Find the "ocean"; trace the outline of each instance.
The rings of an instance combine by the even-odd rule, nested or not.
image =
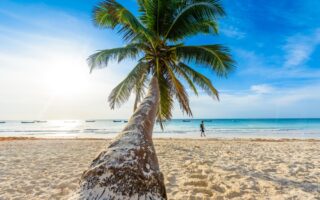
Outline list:
[[[207,137],[210,138],[270,138],[277,139],[281,138],[300,139],[320,139],[320,119],[308,119],[303,119],[204,119]],[[88,137],[97,138],[111,138],[121,131],[126,124],[126,120],[92,120],[88,121],[80,120],[51,120],[47,121],[0,121],[0,136],[14,136],[37,137],[52,137],[54,138],[67,137],[76,138],[74,137],[84,138]],[[178,119],[165,122],[163,132],[157,123],[154,129],[154,137],[160,138],[164,137],[185,138],[195,138],[200,137],[200,129],[199,125],[202,119],[192,119],[188,120]]]

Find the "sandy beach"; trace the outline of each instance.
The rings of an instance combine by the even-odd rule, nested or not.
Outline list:
[[[282,140],[278,141],[258,140],[207,140],[185,139],[156,139],[154,142],[158,155],[161,169],[164,174],[167,191],[169,199],[284,199],[320,199],[320,141],[312,140]],[[77,188],[80,176],[97,154],[108,144],[111,140],[67,139],[28,139],[18,140],[12,139],[3,139],[0,143],[0,200],[19,199],[66,199]]]

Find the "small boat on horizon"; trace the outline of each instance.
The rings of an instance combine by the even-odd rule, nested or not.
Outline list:
[[[182,120],[182,122],[191,122],[191,120]]]
[[[20,122],[26,124],[31,123],[35,123],[35,121],[22,121]]]
[[[121,120],[113,120],[113,122],[121,122]]]
[[[95,122],[95,120],[87,120],[84,122],[91,123]]]
[[[47,123],[47,121],[43,121],[39,120],[34,122],[38,123]]]

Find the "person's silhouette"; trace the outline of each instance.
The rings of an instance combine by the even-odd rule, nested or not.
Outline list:
[[[204,136],[205,137],[206,136],[205,133],[204,121],[202,120],[200,125],[201,137]]]

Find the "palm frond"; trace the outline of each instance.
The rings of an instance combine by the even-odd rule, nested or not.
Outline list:
[[[110,108],[114,110],[115,106],[119,106],[118,107],[129,99],[131,92],[134,88],[137,83],[141,80],[141,76],[146,75],[148,72],[149,65],[145,63],[141,62],[139,62],[123,81],[114,88],[109,96],[108,100],[110,105]]]
[[[173,71],[171,67],[172,66],[167,65],[166,66],[168,73],[169,76],[168,76],[171,81],[171,85],[173,93],[175,94],[176,98],[178,101],[183,112],[186,112],[187,115],[192,116],[192,112],[189,103],[188,95],[184,87],[180,81],[178,80]]]
[[[157,76],[159,88],[159,96],[160,94],[158,108],[157,119],[160,124],[161,129],[163,130],[163,121],[171,119],[172,115],[173,105],[173,98],[171,94],[171,88],[167,79],[164,74],[159,74],[161,75]]]
[[[95,23],[98,27],[116,29],[114,28],[119,27],[119,33],[123,34],[124,40],[130,40],[137,37],[143,37],[151,41],[152,41],[150,33],[132,13],[120,4],[114,0],[105,0],[96,6],[93,11],[93,18]]]
[[[218,0],[184,0],[180,9],[178,9],[178,12],[163,38],[175,41],[185,38],[185,37],[201,33],[218,33],[217,25],[216,21],[217,17],[224,16],[225,14],[224,10]]]
[[[146,73],[142,74],[140,78],[138,80],[134,87],[134,91],[136,96],[135,98],[134,107],[134,111],[135,111],[138,105],[142,100],[146,93],[146,83],[148,79],[148,75],[149,74]]]
[[[178,66],[178,67],[192,78],[193,82],[206,92],[208,95],[217,98],[219,101],[219,94],[215,87],[212,84],[209,78],[198,72],[187,65],[183,63],[179,63]]]
[[[204,45],[202,46],[178,46],[174,48],[176,52],[177,57],[183,61],[190,63],[194,62],[197,64],[203,65],[207,67],[213,71],[219,76],[223,76],[226,77],[230,72],[234,70],[234,63],[235,63],[230,54],[228,48],[225,47],[220,45]]]
[[[138,55],[141,50],[141,44],[130,44],[126,46],[118,48],[102,50],[97,52],[97,53],[91,55],[87,60],[90,68],[90,73],[95,68],[102,68],[107,66],[110,60],[116,60],[119,62],[126,58],[128,58],[135,59]]]
[[[198,92],[196,87],[195,86],[193,82],[194,81],[190,79],[188,74],[178,66],[177,66],[174,64],[170,65],[173,66],[176,73],[180,76],[187,82],[189,86],[192,90],[194,93],[194,94],[198,96]]]
[[[150,30],[155,33],[159,36],[162,36],[168,28],[170,26],[170,22],[173,20],[174,14],[177,8],[179,1],[165,0],[138,0],[140,14],[141,12],[140,18],[143,24]]]

